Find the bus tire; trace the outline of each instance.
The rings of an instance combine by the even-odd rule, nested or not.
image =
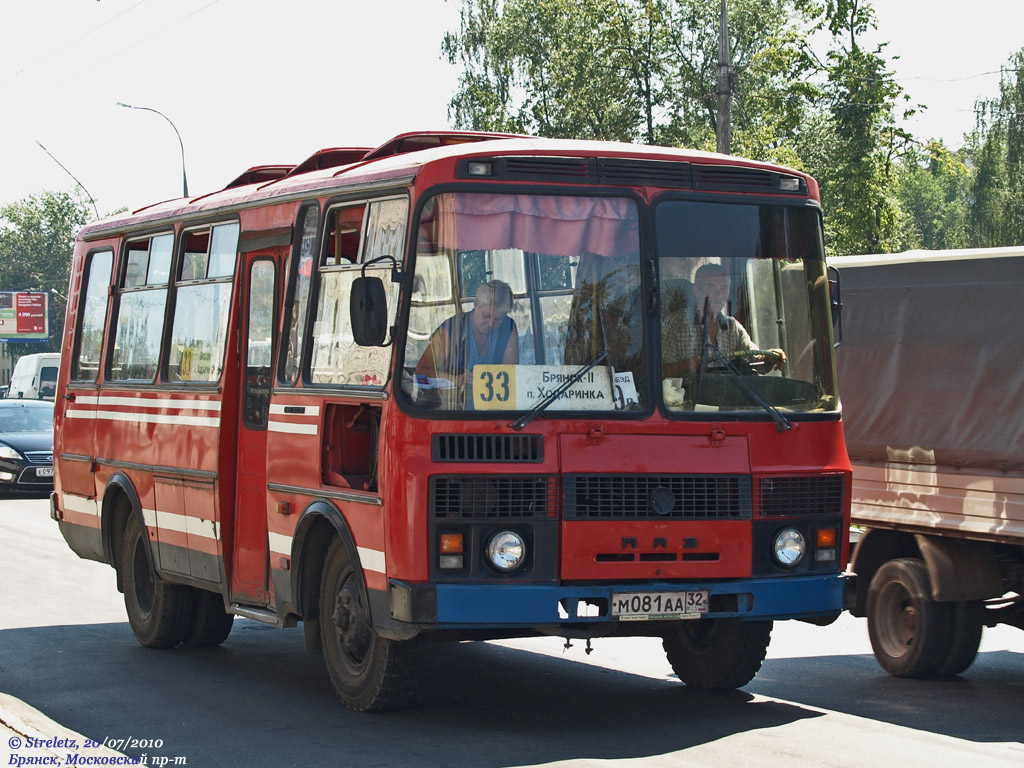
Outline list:
[[[931,597],[931,586],[927,568],[922,560],[915,558],[899,558],[887,562],[878,569],[871,581],[868,592],[867,609],[868,630],[873,651],[879,663],[888,673],[899,677],[918,678],[935,676],[946,660],[952,633],[952,604],[933,601]]]
[[[973,662],[977,655],[982,636],[985,607],[983,601],[963,601],[952,604],[952,626],[951,641],[946,659],[939,668],[937,675],[941,677],[958,675],[966,670]]]
[[[707,690],[729,690],[741,687],[751,681],[760,669],[770,642],[773,621],[742,621],[736,618],[681,621],[670,628],[663,638],[663,646],[670,665],[680,680],[689,687]]]
[[[419,640],[397,641],[381,637],[372,627],[368,610],[368,600],[359,575],[343,541],[336,537],[328,549],[321,581],[320,602],[320,622],[323,653],[328,674],[338,696],[344,705],[355,711],[378,711],[399,708],[408,704],[415,693],[421,654]]]
[[[168,583],[158,578],[151,567],[147,555],[142,529],[134,515],[129,515],[124,532],[120,563],[125,605],[130,625],[135,636],[141,645],[152,648],[172,648],[182,641],[188,628],[192,609],[192,596],[190,587]]]
[[[222,597],[216,593],[201,589],[194,589],[194,607],[187,633],[183,640],[184,645],[196,647],[214,646],[223,643],[229,635],[233,626],[234,616],[224,610]]]

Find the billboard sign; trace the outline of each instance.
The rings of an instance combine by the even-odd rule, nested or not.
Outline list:
[[[49,337],[48,293],[40,291],[0,291],[0,341],[13,341],[17,342],[32,341],[46,341]]]

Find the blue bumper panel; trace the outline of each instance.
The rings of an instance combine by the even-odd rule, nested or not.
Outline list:
[[[826,576],[796,577],[683,584],[609,585],[591,586],[525,585],[436,584],[436,624],[457,627],[506,627],[609,622],[618,620],[608,614],[612,595],[620,593],[708,591],[712,608],[707,618],[737,617],[762,620],[773,619],[810,618],[838,613],[843,609],[844,577],[838,573]],[[716,603],[733,603],[733,599],[717,600],[715,596],[735,596],[736,610],[723,611],[714,609]]]

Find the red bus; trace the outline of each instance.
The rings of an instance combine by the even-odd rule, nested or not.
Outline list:
[[[75,553],[114,566],[132,630],[144,646],[209,645],[225,641],[236,615],[286,628],[302,622],[307,650],[321,653],[341,701],[356,710],[391,708],[408,702],[418,666],[433,641],[552,635],[570,638],[641,635],[661,637],[671,666],[688,686],[717,689],[743,686],[756,674],[766,653],[773,619],[829,622],[843,608],[851,483],[835,377],[832,312],[817,184],[802,173],[741,159],[675,149],[454,132],[402,135],[378,148],[325,149],[299,165],[254,167],[219,192],[155,205],[86,226],[77,237],[57,400],[53,516]]]

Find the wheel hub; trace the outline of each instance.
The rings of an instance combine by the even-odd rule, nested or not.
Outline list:
[[[333,613],[331,619],[335,627],[339,645],[345,653],[357,661],[364,659],[369,649],[371,636],[368,618],[359,598],[358,589],[350,580],[337,594]]]

